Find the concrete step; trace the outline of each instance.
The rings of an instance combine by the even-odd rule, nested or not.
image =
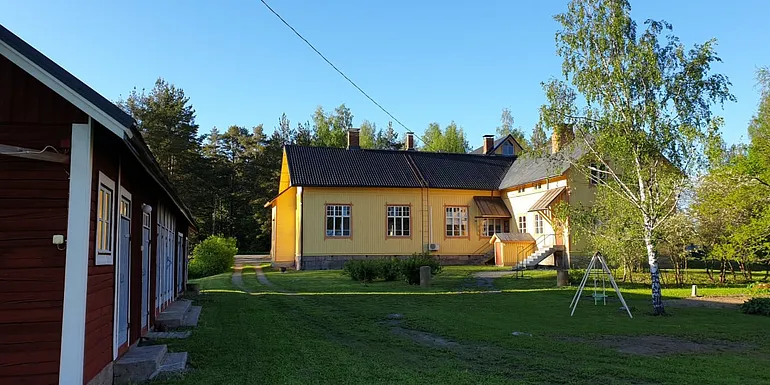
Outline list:
[[[154,379],[162,379],[183,373],[185,370],[188,357],[188,352],[178,352],[176,353],[168,353],[165,357],[161,365],[157,371],[152,377]]]
[[[156,328],[162,331],[165,330],[177,328],[181,326],[185,317],[192,305],[192,301],[188,300],[177,300],[162,312],[159,315],[156,320]]]
[[[198,321],[202,310],[202,306],[192,306],[188,312],[186,313],[184,318],[182,322],[182,326],[189,327],[195,327],[198,325]]]
[[[147,333],[145,337],[149,339],[185,339],[189,337],[192,333],[189,329],[184,331],[180,331],[158,332],[153,331]]]
[[[152,345],[148,346],[132,346],[126,354],[114,363],[113,367],[114,385],[134,384],[151,379],[161,366],[167,354],[167,349],[166,345]]]

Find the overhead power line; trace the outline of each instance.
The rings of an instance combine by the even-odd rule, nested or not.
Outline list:
[[[296,35],[303,41],[328,64],[345,79],[374,104],[401,126],[408,132],[413,132],[386,109],[368,94],[344,73],[324,55],[311,43],[292,26],[279,14],[264,0],[260,0],[262,4],[292,31]],[[414,136],[427,145],[424,139],[414,132]]]

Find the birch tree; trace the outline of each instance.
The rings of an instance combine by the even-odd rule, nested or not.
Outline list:
[[[681,195],[691,178],[706,165],[705,149],[720,136],[712,107],[734,99],[727,88],[730,84],[725,76],[711,73],[711,65],[720,61],[715,51],[716,41],[712,39],[687,49],[672,32],[672,26],[664,21],[647,20],[638,32],[636,23],[630,16],[631,6],[627,0],[572,0],[566,12],[555,16],[562,29],[555,34],[557,53],[562,59],[563,81],[553,80],[545,85],[548,102],[543,109],[544,123],[549,127],[564,127],[564,122],[574,128],[576,140],[572,144],[580,147],[583,156],[573,161],[573,167],[588,177],[599,178],[600,186],[626,202],[638,213],[647,258],[650,267],[653,311],[655,315],[664,314],[655,233],[677,210]],[[580,109],[574,102],[580,99]]]

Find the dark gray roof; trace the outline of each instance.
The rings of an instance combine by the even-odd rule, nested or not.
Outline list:
[[[315,147],[289,145],[285,147],[291,183],[295,186],[364,187],[428,187],[435,188],[495,190],[515,158],[511,157],[492,157],[476,155],[411,151],[377,150],[349,150],[341,148]]]
[[[135,123],[133,118],[122,110],[112,102],[102,96],[94,90],[20,38],[0,24],[0,39],[22,55],[34,63],[46,72],[83,97],[91,103],[97,108],[114,119],[119,123],[127,128],[131,128]]]
[[[104,97],[33,47],[0,24],[0,40],[55,78],[67,87],[80,95],[102,112],[108,115],[124,127],[132,132],[133,138],[123,138],[129,148],[168,194],[180,210],[187,218],[192,226],[197,227],[189,208],[182,202],[168,178],[162,170],[136,127],[135,120],[128,114],[112,102]]]
[[[582,148],[578,146],[569,146],[571,147],[559,152],[560,153],[538,156],[532,155],[525,155],[517,159],[507,172],[499,186],[500,190],[561,175],[570,167],[570,160],[580,158],[583,153]]]

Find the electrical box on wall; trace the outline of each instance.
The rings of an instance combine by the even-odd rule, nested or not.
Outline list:
[[[58,235],[53,235],[52,243],[55,245],[60,245],[64,244],[64,235],[62,235],[56,234]]]

